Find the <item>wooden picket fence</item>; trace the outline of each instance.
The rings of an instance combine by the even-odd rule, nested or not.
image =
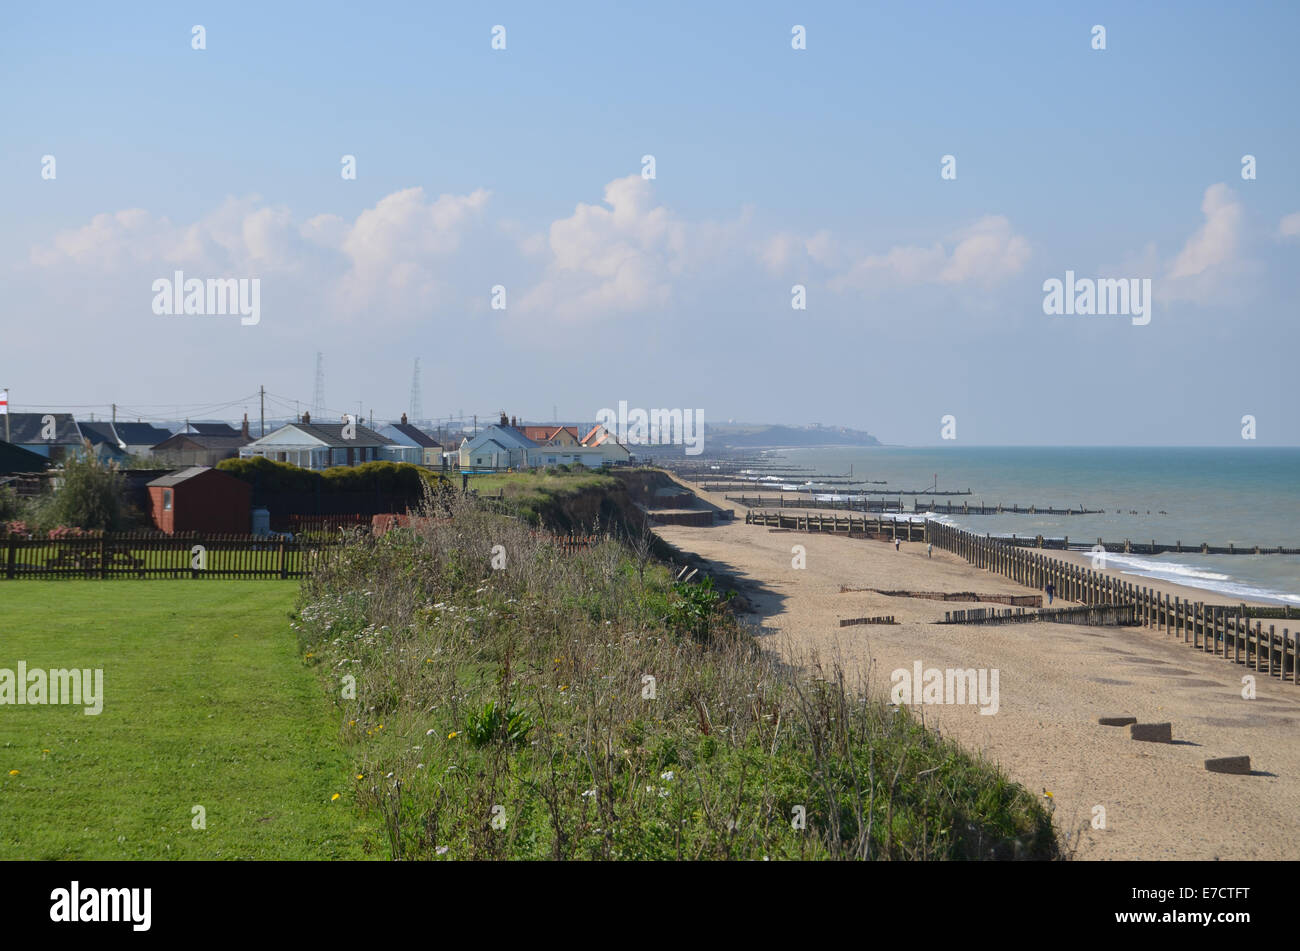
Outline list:
[[[273,536],[185,534],[170,535],[153,532],[103,533],[79,537],[10,534],[0,542],[4,555],[0,578],[10,580],[33,579],[203,578],[301,578],[339,545],[335,540],[302,542]]]

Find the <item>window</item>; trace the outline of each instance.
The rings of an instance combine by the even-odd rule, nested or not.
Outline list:
[[[165,488],[163,494],[163,511],[172,511],[172,490]]]

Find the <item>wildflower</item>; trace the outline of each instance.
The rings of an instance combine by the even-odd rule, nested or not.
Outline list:
[[[453,739],[460,735],[460,731],[453,731],[448,734],[448,739]]]
[[[352,726],[356,724],[356,720],[349,720],[348,723],[349,726]]]
[[[588,798],[593,797],[597,795],[597,790],[594,788],[582,792],[582,798]]]
[[[430,736],[434,734],[434,729],[430,729],[426,731],[426,736]]]
[[[20,771],[16,769],[14,769],[9,771],[9,775],[11,776],[15,776],[19,775]]]
[[[337,801],[340,797],[340,793],[336,793],[331,796],[331,801]]]
[[[359,773],[355,775],[357,780],[362,780],[363,778],[363,774]]]
[[[448,850],[448,846],[438,846],[436,849],[436,854],[441,855],[446,854]]]
[[[558,688],[562,693],[568,689],[568,685],[562,685]]]
[[[667,781],[672,781],[675,775],[673,771],[669,770],[661,774],[661,779]]]

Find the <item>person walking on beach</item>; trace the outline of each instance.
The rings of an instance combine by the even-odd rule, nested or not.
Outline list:
[[[1049,581],[1046,585],[1045,589],[1048,599],[1049,605],[1051,605],[1053,600],[1054,592],[1054,585]]]
[[[927,542],[927,557],[932,558],[933,545],[932,542]]]
[[[900,551],[901,539],[895,537],[894,542],[896,551]]]

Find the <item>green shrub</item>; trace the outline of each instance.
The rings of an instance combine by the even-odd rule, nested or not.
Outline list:
[[[61,484],[54,494],[37,506],[37,519],[40,527],[47,530],[60,526],[96,531],[119,531],[130,527],[130,517],[125,497],[125,481],[116,465],[103,463],[91,453],[82,457],[69,457],[64,461]]]

